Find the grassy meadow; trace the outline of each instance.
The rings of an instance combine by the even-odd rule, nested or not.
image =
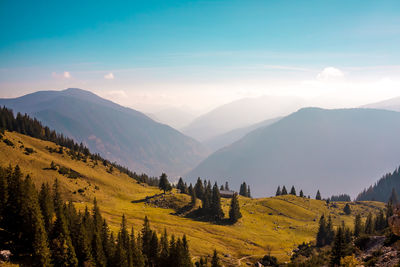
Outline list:
[[[237,265],[240,258],[251,256],[242,260],[241,264],[264,255],[269,251],[280,260],[284,261],[289,259],[291,250],[300,243],[314,240],[318,225],[318,220],[322,214],[331,214],[335,225],[343,221],[348,225],[352,225],[355,214],[361,213],[365,218],[369,212],[385,207],[383,203],[377,202],[363,202],[351,203],[352,214],[348,216],[343,213],[345,203],[337,202],[327,205],[325,201],[321,201],[288,195],[284,196],[253,199],[241,197],[239,199],[243,217],[234,225],[218,225],[207,222],[198,221],[182,216],[175,215],[176,210],[163,208],[140,201],[146,197],[161,193],[160,189],[139,183],[117,170],[109,173],[107,168],[100,162],[96,165],[90,159],[86,162],[74,160],[66,153],[61,154],[54,152],[50,153],[49,148],[58,148],[54,143],[39,140],[21,134],[6,132],[3,139],[8,138],[15,146],[11,146],[2,141],[0,143],[0,166],[17,165],[21,167],[22,172],[31,176],[38,187],[44,182],[52,184],[55,178],[59,179],[65,199],[73,201],[79,209],[83,209],[86,205],[90,206],[95,196],[103,214],[113,231],[118,231],[122,213],[126,215],[129,224],[133,226],[136,231],[140,230],[145,214],[149,217],[152,228],[160,232],[166,227],[168,233],[180,236],[186,233],[193,257],[210,255],[215,247],[221,254],[222,260],[228,265]],[[164,200],[178,207],[184,206],[190,202],[190,197],[173,191],[166,195]],[[70,168],[80,173],[83,177],[72,179],[60,174],[55,170],[49,169],[52,161],[57,165]],[[223,209],[227,218],[230,199],[222,199]],[[27,153],[25,148],[32,148],[34,153]]]

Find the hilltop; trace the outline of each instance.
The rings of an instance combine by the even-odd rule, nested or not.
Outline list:
[[[103,214],[115,232],[119,227],[122,212],[126,215],[129,225],[133,225],[136,230],[141,229],[144,216],[148,216],[153,228],[160,232],[165,228],[171,233],[178,235],[187,234],[193,256],[209,255],[214,247],[223,254],[225,263],[235,264],[238,258],[249,256],[261,256],[265,254],[266,246],[271,246],[272,254],[283,260],[287,260],[292,249],[301,242],[315,240],[318,219],[323,213],[332,214],[335,224],[339,224],[342,219],[349,225],[353,223],[354,215],[358,213],[365,217],[369,212],[384,207],[383,203],[377,202],[359,202],[351,204],[354,212],[351,216],[344,216],[342,210],[345,203],[338,203],[328,206],[322,201],[291,196],[285,196],[255,199],[240,197],[241,211],[244,217],[234,226],[217,225],[206,222],[197,221],[177,215],[175,209],[184,206],[190,202],[190,197],[174,191],[165,197],[164,201],[174,204],[167,208],[144,201],[147,196],[152,196],[162,193],[158,188],[139,183],[135,180],[115,170],[111,174],[108,167],[90,161],[74,160],[67,154],[68,149],[62,154],[50,151],[57,150],[58,146],[51,142],[43,141],[13,132],[5,132],[3,140],[0,144],[0,165],[5,166],[18,164],[23,172],[30,175],[37,186],[44,182],[54,183],[55,178],[59,179],[62,191],[67,199],[72,200],[78,208],[83,209],[85,205],[91,206],[94,197],[96,197]],[[79,174],[77,178],[70,178],[49,167],[52,160],[56,165],[71,169]],[[227,217],[229,200],[223,199],[223,209]],[[5,139],[9,140],[6,145]]]

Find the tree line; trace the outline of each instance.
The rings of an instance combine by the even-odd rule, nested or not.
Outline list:
[[[31,118],[30,115],[18,113],[15,117],[12,110],[2,106],[0,109],[0,128],[2,132],[5,130],[12,132],[12,131],[33,137],[39,139],[52,142],[60,146],[68,148],[74,154],[74,158],[79,159],[83,158],[85,160],[89,158],[96,162],[98,161],[102,162],[104,166],[108,166],[116,169],[134,179],[140,182],[154,186],[158,186],[158,178],[154,177],[150,177],[145,174],[138,174],[121,165],[103,158],[97,153],[91,153],[89,149],[82,143],[78,144],[74,140],[52,130],[49,127],[41,125],[43,124],[35,118]],[[58,152],[63,153],[62,147]]]
[[[36,189],[29,175],[24,178],[18,164],[16,167],[0,168],[0,249],[11,251],[13,261],[25,266],[115,266],[119,267],[176,266],[180,267],[193,266],[190,255],[188,242],[185,235],[181,237],[168,236],[166,229],[159,237],[156,232],[151,229],[149,220],[145,216],[142,230],[135,232],[133,228],[128,229],[127,219],[123,214],[119,232],[115,235],[110,230],[106,221],[102,216],[95,198],[91,211],[86,207],[84,211],[77,211],[73,203],[64,201],[61,195],[59,183],[56,179],[53,185],[42,184],[40,191]],[[216,252],[211,262],[220,263]],[[197,261],[196,266],[209,266],[201,264],[207,260],[202,259],[202,263]]]
[[[388,202],[390,197],[393,190],[398,194],[400,191],[400,167],[391,173],[387,173],[381,178],[373,185],[368,188],[363,190],[356,198],[357,201],[375,201]]]

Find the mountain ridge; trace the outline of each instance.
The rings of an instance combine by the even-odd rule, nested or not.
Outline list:
[[[41,91],[13,99],[0,99],[0,104],[10,108],[17,112],[26,113],[40,120],[45,125],[74,139],[78,142],[83,142],[92,151],[105,156],[111,160],[122,164],[138,172],[144,172],[156,176],[165,171],[172,176],[177,176],[187,171],[199,162],[208,152],[206,148],[195,140],[168,126],[154,121],[142,113],[132,109],[124,107],[82,89],[71,88],[61,91]]]

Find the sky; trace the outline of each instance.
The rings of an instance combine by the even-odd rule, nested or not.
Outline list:
[[[225,1],[100,1],[15,1],[1,0],[0,8],[0,97],[15,97],[40,90],[60,90],[71,87],[89,90],[123,105],[150,112],[168,107],[174,107],[201,113],[219,105],[245,97],[256,97],[262,95],[300,96],[327,107],[355,106],[394,97],[400,95],[400,1],[340,0],[312,1],[267,0]]]

